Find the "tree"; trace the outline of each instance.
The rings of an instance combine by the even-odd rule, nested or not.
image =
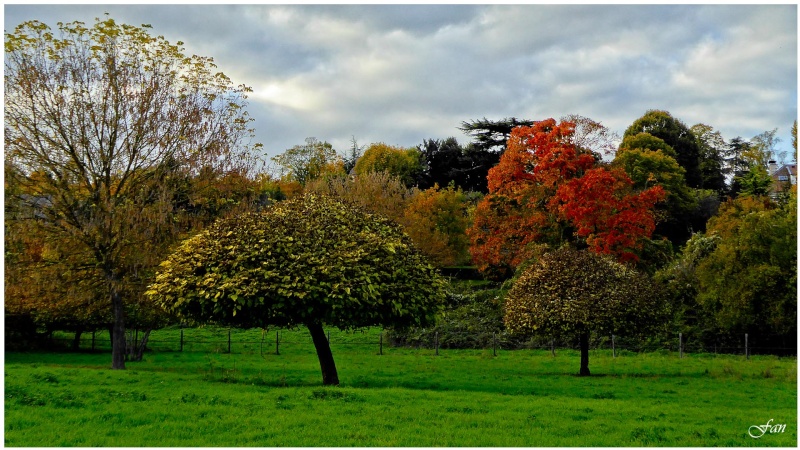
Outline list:
[[[411,186],[417,178],[422,169],[420,159],[420,152],[415,148],[406,149],[389,145],[382,143],[373,143],[367,148],[354,166],[354,170],[357,175],[361,175],[371,172],[380,172],[384,171],[399,178],[406,186]]]
[[[506,296],[504,322],[511,334],[540,333],[553,336],[578,336],[580,341],[581,359],[579,375],[590,376],[588,350],[590,333],[615,334],[641,333],[658,324],[666,317],[666,311],[657,287],[645,276],[607,257],[593,253],[566,248],[562,248],[543,255],[538,262],[523,271]]]
[[[622,168],[631,179],[635,190],[644,190],[654,186],[661,186],[666,192],[666,200],[656,205],[657,222],[654,233],[667,238],[676,246],[680,246],[691,236],[693,215],[698,206],[698,199],[693,190],[686,185],[684,176],[685,170],[679,166],[676,160],[660,150],[652,150],[637,148],[633,148],[618,152],[611,166]]]
[[[749,196],[765,196],[769,194],[773,181],[765,167],[754,163],[744,175],[734,178],[739,187],[738,194]]]
[[[489,192],[476,207],[473,226],[468,230],[471,256],[482,272],[496,278],[508,277],[521,263],[540,251],[539,245],[558,247],[565,242],[591,246],[595,251],[610,252],[625,260],[636,260],[635,253],[651,235],[653,223],[652,205],[665,194],[659,185],[638,193],[633,190],[631,181],[624,172],[599,166],[593,152],[576,146],[573,138],[574,124],[547,119],[532,126],[516,128],[508,142],[508,148],[496,166],[490,170],[488,182]]]
[[[406,208],[413,192],[405,186],[398,177],[393,176],[386,172],[370,172],[362,175],[333,177],[315,180],[306,186],[306,192],[316,194],[331,196],[347,203],[356,204],[373,214],[380,214],[398,223],[402,223]]]
[[[774,161],[785,162],[786,156],[786,152],[778,152],[776,148],[777,144],[782,140],[776,136],[778,128],[776,128],[770,131],[766,131],[755,136],[751,140],[751,151],[746,154],[751,164],[755,164],[767,168],[770,161]]]
[[[344,164],[330,143],[318,141],[315,137],[307,137],[304,145],[297,145],[272,158],[272,160],[281,167],[281,176],[286,176],[288,181],[294,181],[304,186],[310,181],[318,178],[327,173],[344,173]]]
[[[721,194],[726,193],[726,188],[723,156],[726,149],[727,145],[719,131],[715,131],[711,126],[703,124],[697,124],[689,128],[696,138],[699,148],[699,169],[703,181],[702,186],[705,189],[709,189],[714,190]]]
[[[415,189],[405,209],[402,219],[403,228],[420,250],[424,254],[438,266],[444,267],[469,263],[468,243],[466,230],[469,225],[468,205],[466,195],[459,189],[455,189],[452,185],[443,190],[436,186],[425,190]]]
[[[444,140],[427,139],[417,147],[421,153],[423,170],[417,182],[417,186],[421,189],[431,188],[435,185],[447,186],[452,183],[463,190],[485,193],[487,192],[487,180],[488,170],[499,162],[500,153],[484,150],[472,144],[461,146],[453,136]]]
[[[143,263],[138,259],[152,257],[140,251],[142,243],[168,240],[173,233],[170,203],[161,200],[170,197],[169,183],[151,183],[178,166],[190,172],[205,166],[219,170],[251,166],[249,117],[244,109],[247,86],[234,86],[226,75],[216,71],[212,58],[184,55],[180,46],[149,35],[145,27],[122,25],[109,18],[86,28],[82,22],[59,23],[60,37],[55,36],[47,25],[37,21],[26,22],[5,35],[5,76],[4,119],[6,167],[13,167],[14,182],[32,199],[50,236],[74,242],[91,257],[105,301],[113,308],[113,333],[112,368],[125,368],[125,310],[130,278]]]
[[[661,153],[674,159],[677,155],[674,149],[661,139],[645,132],[642,132],[634,135],[629,135],[624,138],[620,144],[617,154],[619,156],[626,151],[632,149],[637,149],[655,151],[660,151]]]
[[[515,128],[521,126],[532,126],[535,122],[527,120],[522,120],[512,117],[494,121],[484,118],[478,120],[464,121],[458,129],[467,134],[472,136],[474,140],[473,145],[478,149],[484,151],[491,151],[503,153],[507,146],[507,141]]]
[[[649,110],[641,117],[632,123],[624,132],[623,139],[642,133],[647,133],[662,140],[675,151],[675,158],[679,165],[686,170],[685,178],[689,187],[698,188],[703,188],[703,178],[700,169],[700,150],[696,138],[687,126],[668,112],[659,110]]]
[[[182,244],[162,265],[148,294],[170,311],[195,320],[239,327],[304,326],[308,328],[318,354],[324,385],[339,384],[337,371],[323,325],[347,329],[378,325],[401,327],[432,323],[444,300],[444,281],[414,247],[406,235],[389,220],[327,197],[309,194],[278,203],[263,211],[220,221]]]
[[[760,337],[764,344],[771,338],[784,348],[788,342],[795,342],[797,330],[797,192],[793,188],[790,201],[779,207],[766,197],[745,196],[730,200],[721,206],[719,215],[709,222],[707,236],[715,238],[716,247],[696,264],[697,290],[697,301],[702,307],[705,314],[712,318],[717,330],[735,334],[747,333]]]
[[[348,174],[353,170],[359,158],[363,155],[364,149],[364,145],[359,146],[357,141],[354,136],[351,136],[351,146],[348,151],[343,158],[343,164],[344,172]]]

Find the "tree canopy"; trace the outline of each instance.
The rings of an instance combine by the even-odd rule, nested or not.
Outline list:
[[[657,186],[638,191],[633,189],[633,183],[623,170],[599,166],[593,153],[574,144],[574,123],[547,119],[529,127],[516,128],[500,161],[489,173],[489,192],[476,207],[473,226],[469,230],[473,260],[484,273],[500,278],[509,276],[514,269],[536,252],[536,245],[556,247],[567,241],[587,246],[600,253],[612,253],[622,260],[637,260],[636,253],[651,235],[655,226],[652,206],[664,197],[663,187]]]
[[[323,329],[326,325],[346,329],[378,325],[399,327],[432,323],[444,300],[444,281],[412,244],[409,238],[390,220],[325,196],[306,195],[278,203],[262,211],[222,220],[186,241],[163,263],[148,293],[168,310],[197,321],[241,327],[307,326],[317,349],[325,384],[338,384],[338,376]]]
[[[684,123],[672,116],[669,112],[661,110],[649,110],[641,117],[632,123],[624,132],[623,139],[634,137],[641,133],[646,133],[661,140],[674,150],[677,162],[686,172],[685,176],[687,183],[690,187],[697,188],[703,186],[703,180],[700,168],[700,149],[694,135]]]

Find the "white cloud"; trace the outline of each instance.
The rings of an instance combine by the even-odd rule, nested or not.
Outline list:
[[[751,136],[776,127],[788,147],[790,126],[797,115],[797,40],[796,5],[755,6],[751,5],[389,5],[209,6],[187,5],[5,5],[5,29],[10,30],[18,21],[35,18],[51,23],[79,19],[90,22],[107,10],[116,20],[134,24],[151,23],[154,31],[172,41],[183,40],[188,52],[213,57],[221,69],[235,81],[254,87],[250,107],[259,139],[273,156],[311,136],[332,142],[340,151],[348,147],[352,135],[362,143],[381,141],[395,145],[414,146],[429,138],[465,137],[457,128],[461,122],[483,117],[540,119],[574,113],[597,119],[619,133],[648,109],[665,109],[689,125],[703,121],[721,131],[726,138]]]

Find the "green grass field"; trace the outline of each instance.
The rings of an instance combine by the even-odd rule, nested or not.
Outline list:
[[[263,352],[257,344],[228,355],[212,344],[206,352],[148,352],[142,362],[128,362],[126,371],[111,371],[109,353],[5,353],[5,446],[295,446],[407,446],[416,447],[439,446],[780,446],[797,446],[797,366],[795,358],[695,355],[623,353],[614,359],[609,351],[592,351],[590,363],[593,377],[577,378],[578,352],[561,351],[553,358],[548,351],[498,351],[496,358],[490,350],[442,350],[385,348],[381,356],[377,346],[357,345],[364,337],[339,333],[331,339],[342,386],[324,388],[312,344],[301,344],[304,334],[298,330],[295,343],[281,348],[281,354]],[[785,432],[754,439],[747,434],[750,425],[762,425],[772,418],[774,424],[787,424]]]

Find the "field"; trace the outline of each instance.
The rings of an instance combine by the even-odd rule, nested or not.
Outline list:
[[[667,352],[643,354],[623,352],[614,359],[608,350],[591,351],[592,378],[577,378],[578,353],[565,349],[554,357],[546,351],[477,350],[442,350],[387,348],[379,355],[377,346],[349,345],[346,333],[337,333],[331,340],[342,386],[322,388],[318,362],[310,344],[301,346],[302,331],[287,332],[287,343],[295,333],[299,343],[262,353],[257,344],[230,354],[216,347],[205,351],[149,351],[142,362],[128,362],[126,371],[111,371],[109,353],[5,353],[5,446],[263,446],[371,446],[474,446],[781,446],[797,446],[797,366],[795,358],[723,356],[700,354],[679,355]],[[768,433],[756,440],[748,435],[749,426],[766,424],[772,418],[774,424],[786,424],[785,433]]]

